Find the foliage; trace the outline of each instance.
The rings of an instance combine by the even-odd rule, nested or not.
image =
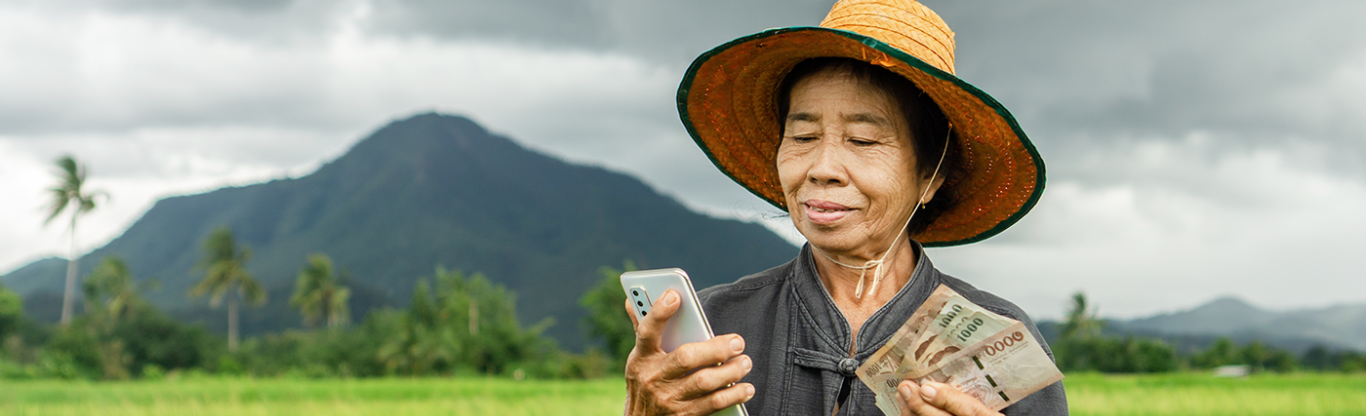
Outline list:
[[[626,360],[635,344],[635,333],[630,316],[624,309],[626,298],[618,277],[624,272],[637,270],[633,262],[625,260],[621,271],[605,265],[598,270],[601,277],[599,283],[583,295],[580,300],[580,305],[589,310],[583,321],[590,339],[601,339],[606,348],[613,370],[624,370]]]
[[[202,368],[212,362],[210,358],[222,353],[215,347],[220,341],[201,327],[185,325],[144,304],[129,309],[117,321],[108,312],[88,314],[59,329],[43,347],[38,362],[45,374],[62,378],[123,379],[139,376],[149,365],[168,370]]]
[[[217,306],[227,294],[229,309],[229,334],[228,345],[229,351],[235,351],[238,343],[237,296],[249,305],[260,305],[266,303],[266,292],[247,270],[246,265],[251,257],[251,251],[249,247],[237,245],[231,229],[223,225],[213,231],[202,246],[204,256],[197,266],[205,271],[204,277],[191,291],[191,296],[201,296],[211,294],[211,305]]]
[[[1162,340],[1129,337],[1121,339],[1109,338],[1094,338],[1078,341],[1068,345],[1067,352],[1078,358],[1068,361],[1068,371],[1097,371],[1107,373],[1146,373],[1169,372],[1178,370],[1179,360],[1174,350]]]
[[[1366,354],[1359,353],[1352,351],[1341,352],[1339,358],[1339,364],[1338,369],[1345,373],[1357,373],[1366,372]]]
[[[22,299],[14,292],[0,285],[0,352],[3,352],[6,341],[12,336],[18,333],[23,315],[23,306]]]
[[[396,338],[402,313],[392,310],[375,310],[361,324],[347,329],[327,329],[313,332],[291,331],[248,339],[232,357],[243,369],[245,373],[255,376],[350,377],[377,377],[387,374],[387,368],[380,358],[379,351],[384,342]]]
[[[333,271],[333,262],[328,256],[320,254],[313,254],[308,257],[308,264],[297,274],[295,291],[290,301],[291,306],[298,307],[305,320],[306,325],[313,326],[324,316],[328,328],[335,328],[345,325],[349,320],[349,311],[348,302],[351,290],[341,285]]]
[[[528,364],[548,357],[554,353],[554,342],[540,334],[554,322],[548,318],[528,329],[522,329],[515,313],[515,296],[500,285],[493,284],[480,273],[466,278],[462,272],[437,267],[434,292],[423,280],[418,284],[407,312],[401,320],[399,333],[381,348],[379,354],[390,371],[403,375],[446,374],[464,370],[500,375],[519,364]]]
[[[1228,365],[1248,365],[1253,372],[1271,371],[1281,373],[1294,371],[1297,366],[1295,357],[1287,350],[1269,347],[1258,340],[1241,347],[1227,337],[1219,339],[1207,349],[1196,353],[1185,359],[1177,355],[1173,347],[1161,340],[1130,337],[1119,339],[1099,336],[1103,323],[1096,319],[1095,307],[1088,303],[1083,293],[1073,294],[1071,305],[1067,313],[1068,321],[1063,324],[1061,334],[1053,347],[1059,368],[1067,372],[1083,371],[1095,371],[1107,373],[1135,373],[1168,372],[1189,366],[1200,369],[1208,369]]]
[[[117,257],[106,257],[85,281],[84,288],[89,312],[57,330],[42,348],[36,359],[37,374],[62,378],[82,378],[125,379],[138,376],[143,369],[151,366],[166,369],[180,369],[202,367],[207,361],[206,356],[214,353],[212,337],[202,328],[181,324],[155,309],[141,298],[140,293],[149,287],[148,283],[136,284],[126,265]]]
[[[1084,293],[1079,292],[1072,295],[1072,302],[1067,313],[1068,320],[1064,324],[1059,340],[1054,347],[1057,364],[1064,371],[1096,371],[1110,373],[1146,373],[1175,371],[1179,366],[1179,361],[1174,349],[1161,340],[1127,337],[1123,339],[1106,338],[1099,335],[1103,325],[1096,317],[1096,307],[1088,303]]]
[[[1088,339],[1099,335],[1104,323],[1097,318],[1098,308],[1089,304],[1083,292],[1077,292],[1072,295],[1072,303],[1067,312],[1067,319],[1063,327],[1061,337],[1065,339]]]
[[[103,357],[100,350],[100,343],[96,333],[80,323],[74,323],[57,331],[52,339],[43,349],[39,365],[45,375],[66,379],[78,378],[95,379],[101,378],[104,367]]]
[[[126,264],[121,258],[114,256],[107,256],[83,282],[85,299],[88,304],[87,311],[93,311],[97,313],[106,313],[114,320],[118,320],[128,314],[131,310],[148,306],[141,296],[141,293],[155,286],[155,281],[145,280],[141,283],[135,283],[133,277]]]
[[[70,155],[59,158],[56,162],[60,172],[57,185],[49,189],[51,198],[48,207],[49,214],[44,224],[49,224],[70,207],[72,207],[69,234],[72,243],[68,264],[61,319],[63,326],[73,318],[73,307],[79,255],[75,247],[77,218],[81,215],[89,212],[96,207],[96,197],[108,195],[101,191],[88,192],[84,188],[87,172],[84,166],[78,164]]]
[[[118,261],[109,260],[86,283],[92,311],[50,333],[20,328],[36,346],[12,357],[0,357],[0,378],[123,379],[170,379],[208,372],[226,375],[244,375],[264,377],[377,377],[395,374],[416,376],[466,374],[487,374],[527,378],[592,378],[606,375],[608,357],[596,352],[580,355],[562,353],[541,333],[551,320],[523,329],[515,314],[515,295],[479,274],[467,277],[459,272],[437,268],[432,290],[424,281],[407,310],[373,310],[360,325],[314,331],[291,331],[248,339],[235,353],[222,350],[221,338],[210,335],[203,327],[181,324],[141,300],[133,278]]]
[[[1340,371],[1348,373],[1354,373],[1366,371],[1366,355],[1356,351],[1340,350],[1335,351],[1323,345],[1315,345],[1307,350],[1303,355],[1301,361],[1304,367],[1315,370],[1326,371]]]
[[[1267,346],[1260,341],[1253,341],[1244,346],[1240,347],[1227,337],[1221,337],[1207,349],[1197,353],[1190,357],[1190,363],[1193,368],[1209,369],[1221,366],[1232,365],[1248,365],[1253,372],[1271,371],[1281,373],[1295,371],[1297,364],[1294,355],[1287,350]]]

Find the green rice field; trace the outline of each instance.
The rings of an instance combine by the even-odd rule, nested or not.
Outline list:
[[[0,415],[285,415],[290,416],[401,415],[590,415],[619,414],[625,389],[621,380],[569,381],[519,381],[481,378],[344,380],[198,378],[161,381],[104,382],[34,381],[0,381]],[[1065,382],[1073,415],[1366,415],[1366,376],[1330,374],[1262,375],[1241,379],[1217,379],[1205,374],[1188,373],[1144,376],[1069,375]]]

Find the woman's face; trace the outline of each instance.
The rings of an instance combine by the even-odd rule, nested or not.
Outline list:
[[[905,223],[930,178],[919,178],[908,124],[892,97],[875,87],[862,83],[843,71],[827,70],[811,75],[793,85],[790,95],[790,106],[776,160],[788,210],[797,229],[815,246],[827,252],[875,258],[888,248]],[[926,195],[927,202],[932,196],[935,188]]]

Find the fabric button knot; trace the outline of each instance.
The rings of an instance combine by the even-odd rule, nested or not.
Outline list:
[[[841,374],[846,377],[854,377],[859,366],[859,362],[852,358],[845,358],[838,362],[838,369]]]

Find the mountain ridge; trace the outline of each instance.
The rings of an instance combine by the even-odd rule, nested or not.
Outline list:
[[[1155,336],[1175,341],[1179,344],[1204,344],[1220,337],[1228,337],[1240,342],[1260,340],[1268,344],[1301,352],[1317,344],[1334,349],[1347,349],[1366,352],[1366,303],[1348,303],[1280,311],[1263,309],[1235,296],[1223,296],[1188,309],[1127,320],[1109,320],[1105,333],[1116,335]]]
[[[154,304],[188,320],[201,320],[212,329],[221,329],[221,311],[206,309],[204,300],[184,296],[199,276],[194,268],[202,239],[217,225],[230,225],[239,241],[254,247],[255,257],[248,267],[269,290],[272,301],[264,308],[244,313],[244,333],[259,333],[299,326],[297,316],[286,305],[296,272],[310,252],[326,253],[353,277],[353,312],[358,319],[368,308],[404,305],[416,281],[442,266],[470,273],[480,272],[517,293],[520,318],[529,324],[551,316],[558,322],[548,332],[572,350],[584,346],[577,297],[600,279],[600,266],[619,267],[626,259],[643,268],[680,267],[689,270],[699,288],[734,280],[792,259],[798,248],[758,224],[710,217],[692,211],[633,177],[598,167],[578,165],[526,148],[463,117],[426,113],[388,123],[308,175],[160,199],[122,234],[81,259],[81,270],[87,271],[106,254],[119,254],[138,278],[158,277],[163,287],[147,295]],[[0,282],[26,296],[59,290],[65,261],[44,258],[0,277]]]

